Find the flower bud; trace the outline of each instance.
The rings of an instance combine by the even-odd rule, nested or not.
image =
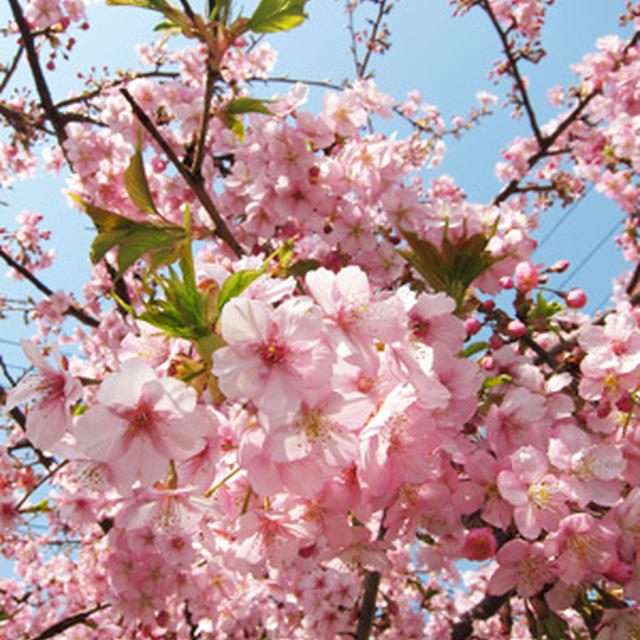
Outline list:
[[[582,289],[576,288],[572,288],[566,295],[566,302],[569,307],[573,309],[578,309],[582,308],[586,305],[587,301],[587,297],[585,293]]]
[[[519,320],[512,320],[507,326],[507,330],[511,336],[515,338],[519,338],[526,334],[527,329],[525,324]]]

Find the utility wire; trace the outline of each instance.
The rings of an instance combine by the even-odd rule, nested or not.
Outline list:
[[[576,201],[569,207],[561,218],[545,236],[540,242],[536,248],[539,249],[554,235],[558,228],[562,225],[581,203],[583,203],[588,196],[592,189],[594,185],[590,185],[587,189],[583,197]]]
[[[567,275],[558,288],[562,290],[591,259],[604,244],[613,235],[620,225],[624,223],[625,217],[615,223],[611,229],[605,234],[578,265]]]

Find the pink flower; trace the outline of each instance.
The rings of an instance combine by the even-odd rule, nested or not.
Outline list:
[[[544,542],[544,550],[547,557],[556,556],[558,573],[565,583],[576,585],[586,579],[595,579],[608,571],[617,562],[616,545],[617,535],[610,529],[601,524],[591,516],[585,513],[574,513],[564,518],[560,523],[559,529],[547,537]]]
[[[529,539],[537,538],[543,528],[548,531],[553,530],[562,516],[568,512],[563,486],[556,476],[548,472],[548,458],[532,446],[526,446],[520,448],[510,456],[513,471],[500,471],[497,482],[501,495],[514,506],[514,518],[517,528],[523,536]]]
[[[539,281],[539,273],[535,266],[530,261],[524,261],[517,264],[515,271],[515,284],[518,289],[525,292],[532,291],[537,285]]]
[[[220,389],[230,399],[252,401],[258,409],[266,414],[268,423],[278,424],[291,418],[298,411],[303,400],[308,399],[312,405],[316,396],[322,396],[328,389],[332,368],[333,356],[323,338],[319,314],[309,298],[288,299],[275,309],[262,301],[236,297],[224,307],[221,319],[221,334],[229,346],[215,351],[212,371],[217,376]]]
[[[135,480],[140,480],[145,487],[165,477],[170,459],[183,460],[192,455],[203,447],[202,437],[205,433],[207,423],[194,415],[196,404],[196,393],[179,381],[170,378],[159,379],[153,369],[138,360],[125,361],[120,370],[108,376],[102,383],[96,397],[98,402],[78,419],[75,432],[80,448],[89,459],[106,462],[111,466],[118,486],[125,489],[131,486]]]
[[[7,392],[6,408],[10,410],[19,404],[36,398],[35,404],[28,411],[26,422],[26,433],[35,446],[44,449],[49,449],[55,445],[72,425],[72,419],[69,408],[82,397],[82,387],[78,381],[65,371],[53,368],[46,360],[33,343],[22,340],[23,351],[32,364],[38,368],[40,373],[23,378],[16,386]],[[55,343],[52,348],[56,362],[64,370],[63,360]]]
[[[493,595],[501,595],[514,588],[525,598],[529,598],[537,593],[548,583],[554,581],[554,576],[545,557],[544,549],[542,543],[532,543],[519,539],[508,541],[498,552],[496,558],[500,565],[491,577],[488,588],[489,593]]]

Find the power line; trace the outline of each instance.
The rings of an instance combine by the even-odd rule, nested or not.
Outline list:
[[[605,243],[613,235],[620,225],[624,223],[625,218],[620,219],[622,220],[617,221],[614,225],[598,242],[587,255],[565,278],[559,286],[559,289],[563,289],[573,278],[589,261]]]
[[[21,343],[19,341],[11,340],[0,338],[0,343],[9,345],[21,347]]]
[[[568,218],[575,210],[579,205],[583,203],[588,196],[592,189],[594,185],[590,185],[587,189],[583,198],[575,201],[567,210],[562,217],[554,226],[545,236],[540,242],[536,248],[539,249],[552,237],[557,230]]]

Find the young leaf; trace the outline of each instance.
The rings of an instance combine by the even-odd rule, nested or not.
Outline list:
[[[178,257],[178,253],[187,236],[185,231],[181,226],[167,224],[157,225],[149,223],[141,223],[85,202],[73,196],[79,202],[95,224],[98,234],[92,243],[90,257],[93,264],[99,262],[107,252],[118,246],[118,270],[120,275],[137,260],[149,252],[152,268],[171,263]]]
[[[159,215],[152,198],[144,168],[144,164],[141,151],[141,136],[139,131],[138,138],[135,152],[131,157],[127,168],[124,173],[125,187],[130,198],[135,205],[143,211],[152,215]]]
[[[297,26],[303,22],[307,16],[304,12],[304,6],[308,0],[262,0],[249,20],[249,28],[253,31],[258,33],[275,32],[289,30]]]
[[[486,350],[490,348],[490,343],[483,341],[479,341],[470,344],[461,351],[460,356],[463,358],[469,358],[478,353]]]
[[[224,112],[221,117],[223,122],[225,126],[233,131],[237,137],[241,142],[244,140],[244,134],[245,130],[242,121],[234,115],[228,112]]]
[[[262,269],[260,270],[243,270],[235,272],[226,279],[221,288],[218,297],[218,310],[221,311],[225,304],[230,300],[239,295],[255,280],[265,271]]]
[[[227,128],[231,129],[241,141],[244,139],[244,126],[241,120],[236,116],[249,113],[261,113],[267,115],[272,115],[272,113],[267,107],[265,101],[248,97],[241,97],[233,100],[222,110],[218,114]]]
[[[231,101],[226,108],[226,112],[232,114],[244,114],[253,112],[268,115],[274,115],[266,106],[266,100],[262,100],[249,97],[240,97]]]

